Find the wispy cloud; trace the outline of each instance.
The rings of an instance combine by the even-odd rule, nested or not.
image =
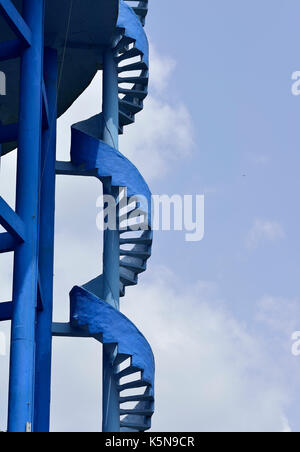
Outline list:
[[[191,118],[185,106],[181,104],[173,106],[154,97],[150,96],[145,103],[145,108],[143,114],[136,119],[136,126],[129,128],[121,139],[121,150],[139,169],[147,181],[163,178],[178,162],[182,161],[189,156],[194,146]]]
[[[284,427],[281,433],[292,433],[292,430],[289,424],[289,422],[287,418],[285,417],[283,417],[282,422],[283,420]]]
[[[288,423],[285,421],[284,408],[286,400],[286,390],[274,376],[274,364],[264,347],[264,341],[255,335],[226,308],[226,304],[218,298],[215,287],[211,283],[199,282],[190,287],[181,288],[177,277],[164,268],[151,268],[152,275],[145,284],[141,277],[141,285],[129,291],[125,306],[125,312],[140,328],[152,345],[157,360],[157,411],[154,417],[153,431],[286,431]]]
[[[150,43],[150,56],[151,70],[150,89],[154,90],[158,93],[160,93],[167,88],[169,80],[173,72],[176,67],[176,61],[168,56],[163,56],[157,52],[156,48]]]
[[[261,242],[266,241],[274,241],[283,239],[285,237],[285,233],[282,225],[275,221],[264,220],[260,219],[256,219],[253,225],[247,234],[246,243],[249,248],[256,248]]]

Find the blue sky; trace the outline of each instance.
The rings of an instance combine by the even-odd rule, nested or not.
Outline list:
[[[158,234],[154,264],[162,263],[172,269],[182,288],[188,290],[198,279],[210,281],[229,312],[252,334],[261,336],[269,358],[275,361],[274,371],[280,373],[280,366],[286,366],[286,374],[279,377],[295,388],[287,392],[288,398],[286,412],[293,429],[299,430],[298,395],[297,375],[299,371],[297,358],[289,356],[291,331],[300,328],[299,307],[299,216],[297,207],[299,194],[299,162],[300,136],[298,124],[300,99],[291,95],[291,74],[299,68],[299,42],[300,6],[298,1],[252,1],[190,0],[187,7],[176,1],[152,2],[148,25],[152,43],[158,51],[174,59],[176,67],[162,96],[171,104],[184,103],[191,116],[194,145],[191,155],[171,166],[167,179],[155,180],[152,186],[154,192],[183,193],[206,193],[206,238],[198,244],[185,243],[180,233]],[[267,313],[266,317],[278,316],[279,328],[256,320],[260,316],[261,304],[265,297],[270,297],[274,304],[272,312]],[[267,383],[269,377],[266,369],[258,369]]]
[[[196,150],[191,157],[173,168],[167,181],[161,181],[157,190],[179,191],[178,177],[181,173],[180,188],[183,193],[210,191],[206,196],[206,240],[198,246],[183,247],[194,263],[197,259],[199,267],[192,267],[189,272],[191,280],[199,276],[199,269],[203,277],[216,275],[221,271],[228,282],[222,289],[232,297],[234,285],[238,290],[240,277],[243,282],[243,295],[258,296],[261,290],[274,290],[282,295],[294,296],[298,293],[293,288],[298,275],[296,210],[298,190],[297,164],[299,139],[297,124],[299,100],[291,95],[291,75],[298,67],[298,17],[299,3],[291,1],[283,3],[279,1],[250,2],[190,1],[188,9],[182,8],[181,2],[172,1],[172,14],[166,27],[161,26],[162,18],[170,15],[170,5],[168,1],[158,7],[154,2],[148,25],[152,41],[158,49],[174,58],[177,64],[165,94],[171,103],[179,99],[185,103],[192,117]],[[243,248],[243,240],[255,218],[263,218],[282,223],[288,239],[248,254]],[[241,263],[236,254],[241,254],[244,273],[240,273]],[[178,270],[183,273],[185,265],[182,261]],[[234,277],[235,270],[240,272],[238,279]],[[171,249],[166,245],[168,257]],[[203,258],[199,260],[199,251]]]
[[[300,431],[299,417],[300,359],[291,355],[291,334],[300,328],[300,299],[299,292],[300,256],[298,199],[300,191],[300,130],[298,125],[300,98],[291,95],[292,73],[300,69],[300,4],[295,0],[240,1],[236,0],[165,0],[161,2],[152,0],[146,28],[151,44],[152,82],[145,110],[120,140],[120,148],[140,169],[147,179],[154,194],[205,194],[205,237],[200,243],[187,243],[182,232],[156,232],[152,261],[138,287],[130,288],[122,306],[123,312],[136,322],[153,347],[157,363],[157,411],[153,421],[153,430],[161,431]],[[97,196],[101,191],[95,180],[59,179],[57,188],[56,259],[55,282],[55,320],[63,321],[68,319],[68,293],[74,284],[82,284],[101,272],[101,239],[95,225]],[[54,340],[52,430],[99,430],[101,397],[99,380],[101,356],[99,346],[90,342]],[[60,159],[69,159],[69,125],[99,111],[101,103],[101,83],[99,75],[88,91],[59,122],[58,154]],[[14,174],[14,155],[3,161],[1,189],[13,205],[13,195],[10,189],[10,174]],[[1,259],[1,294],[8,299],[11,261]],[[5,405],[5,391],[0,394],[0,406]],[[0,416],[0,426],[6,421],[3,409]],[[7,371],[7,359],[0,357]],[[0,383],[6,383],[3,374]]]

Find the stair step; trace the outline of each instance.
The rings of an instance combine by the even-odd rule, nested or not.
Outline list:
[[[137,380],[135,381],[134,381],[120,385],[118,387],[119,392],[129,389],[141,388],[142,387],[149,386],[149,384],[141,380]]]
[[[135,121],[133,117],[120,110],[119,111],[119,119],[121,126],[122,127],[126,125],[130,125],[134,123],[134,121]]]
[[[146,430],[150,428],[148,425],[144,424],[138,424],[123,422],[121,420],[120,427],[123,428],[133,429],[135,430],[142,431]]]
[[[132,216],[132,218],[123,218],[119,223],[119,232],[121,233],[126,231],[130,231],[134,232],[136,230],[143,230],[148,223],[147,223],[145,215],[141,215]]]
[[[118,90],[119,94],[123,94],[131,97],[141,99],[139,100],[144,100],[146,97],[148,93],[147,90],[144,90],[128,89],[119,88]]]
[[[124,245],[137,244],[151,245],[152,243],[152,239],[142,238],[143,237],[139,238],[130,238],[120,239],[120,245]]]
[[[124,283],[125,288],[128,287],[132,286],[136,286],[138,283],[138,278],[132,279],[124,276],[120,276],[120,280],[123,285]]]
[[[134,395],[132,396],[126,396],[120,397],[119,402],[120,400],[120,404],[124,403],[133,402],[145,401],[154,402],[154,400],[153,396],[147,395]]]
[[[143,2],[138,2],[138,0],[126,0],[126,4],[128,1],[129,5],[132,1],[135,1],[135,5],[132,6],[132,8],[135,13],[142,24],[144,27],[145,23],[145,20],[148,13],[148,0],[144,0]]]
[[[131,409],[133,410],[127,409],[129,410],[124,409],[120,409],[120,414],[121,416],[126,415],[132,415],[149,417],[153,415],[154,411],[152,410],[139,410]]]
[[[147,259],[151,257],[151,253],[149,251],[145,251],[127,250],[122,250],[121,248],[120,252],[120,256],[124,256],[135,257],[142,259]]]
[[[121,205],[118,213],[120,218],[125,215],[129,215],[130,213],[138,208],[138,205],[136,201],[131,201],[131,202],[127,200],[126,204],[122,208]],[[122,200],[124,198],[123,196]]]
[[[129,232],[131,232],[144,231],[149,230],[149,225],[148,218],[144,216],[144,219],[141,215],[141,221],[137,221],[137,219],[128,220],[128,224],[120,224],[119,227],[119,233],[122,234]]]
[[[135,279],[129,279],[128,277],[124,277],[122,276],[121,275],[120,280],[125,287],[132,286],[136,286],[138,284],[138,280],[137,278]]]
[[[150,246],[152,243],[153,242],[152,235],[151,236],[148,234],[143,234],[139,237],[136,237],[120,238],[120,245],[124,245],[137,244],[137,245],[141,244]]]
[[[125,213],[120,215],[119,218],[119,223],[122,223],[123,221],[127,221],[135,219],[141,217],[145,218],[145,213],[137,209],[136,204],[133,208]],[[125,208],[124,211],[125,212]]]
[[[147,7],[143,7],[137,6],[138,7],[133,7],[133,9],[137,15],[143,17],[141,18],[145,18],[146,17],[148,12],[148,8]]]
[[[143,70],[147,70],[148,68],[148,67],[145,62],[141,61],[142,62],[137,62],[129,64],[124,66],[118,67],[118,73],[126,72],[130,71]]]
[[[148,77],[144,77],[143,76],[139,77],[120,77],[118,78],[118,82],[119,84],[124,83],[131,83],[137,85],[148,85],[149,80]]]
[[[132,49],[126,50],[124,48],[124,53],[123,53],[115,58],[116,62],[119,63],[127,59],[132,58],[139,56],[141,56],[141,51],[135,47],[130,48]]]
[[[113,50],[115,50],[114,51],[116,55],[121,51],[127,51],[128,46],[133,43],[135,43],[135,40],[132,38],[125,36],[123,36]]]
[[[120,283],[120,296],[122,299],[125,295],[125,286],[121,281]]]
[[[127,376],[137,372],[141,371],[141,369],[133,366],[130,366],[119,372],[115,373],[115,377],[118,379],[120,379]]]
[[[138,264],[133,262],[129,262],[122,260],[120,260],[120,267],[124,267],[129,269],[136,273],[143,273],[145,270],[146,272],[146,264]]]
[[[116,204],[119,205],[123,202],[124,198],[126,198],[125,201],[126,204],[127,202],[127,188],[125,187],[119,187],[119,194],[116,199]]]
[[[117,354],[114,360],[113,365],[115,367],[119,366],[122,363],[128,359],[131,358],[131,355],[123,354]]]
[[[119,99],[119,105],[120,109],[119,113],[125,113],[130,119],[130,116],[127,114],[136,114],[143,110],[143,106],[123,99],[125,99],[126,98],[122,99]],[[131,118],[131,123],[135,121]]]

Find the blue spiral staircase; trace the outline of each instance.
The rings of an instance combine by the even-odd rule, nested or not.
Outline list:
[[[146,270],[148,260],[151,256],[153,234],[151,228],[151,193],[144,179],[136,167],[114,147],[104,143],[102,133],[105,119],[103,113],[72,126],[71,153],[71,164],[57,163],[57,173],[93,176],[104,182],[109,177],[113,192],[119,193],[116,199],[117,204],[119,235],[119,272],[120,298],[125,296],[126,287],[138,285],[138,276]],[[149,343],[128,318],[104,300],[104,274],[80,287],[74,287],[70,294],[71,310],[70,327],[72,332],[80,330],[81,334],[93,337],[112,349],[114,374],[119,394],[120,432],[142,432],[151,428],[151,419],[154,412],[154,375],[155,367],[153,354]],[[118,74],[119,112],[119,134],[123,134],[125,127],[134,123],[136,114],[143,110],[143,102],[148,92],[149,68],[149,54],[148,43],[143,27],[148,10],[148,1],[138,2],[119,0],[119,16],[115,34],[113,51]],[[54,335],[64,335],[62,327],[55,323],[53,329]]]

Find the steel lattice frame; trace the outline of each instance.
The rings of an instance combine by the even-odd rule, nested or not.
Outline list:
[[[147,261],[151,255],[152,238],[151,223],[151,192],[138,170],[118,151],[118,136],[143,108],[143,101],[147,95],[149,63],[148,42],[143,28],[148,9],[148,1],[119,0],[82,0],[76,10],[72,0],[0,0],[0,69],[7,70],[12,77],[12,98],[0,98],[0,144],[3,156],[18,145],[16,211],[0,197],[0,223],[7,231],[0,234],[0,253],[14,252],[13,298],[11,302],[0,304],[0,321],[11,320],[11,353],[8,431],[13,432],[49,432],[52,336],[91,337],[103,343],[103,432],[131,431],[136,432],[149,430],[154,409],[154,360],[151,348],[142,334],[120,311],[120,297],[125,297],[125,287],[137,284],[139,274],[145,271]],[[138,208],[135,218],[143,225],[142,231],[131,230],[125,220],[125,227],[114,230],[106,230],[104,234],[103,274],[81,287],[74,287],[70,293],[70,322],[66,324],[52,324],[53,297],[53,259],[54,239],[55,175],[72,175],[96,177],[103,186],[104,194],[112,195],[116,202],[119,225],[124,223],[124,202],[134,198],[133,207],[125,207],[126,214]],[[71,162],[56,162],[56,118],[63,113],[88,85],[98,69],[103,69],[103,102],[102,113],[72,127]],[[58,20],[65,20],[64,25],[67,34],[62,50]],[[77,67],[72,66],[74,48],[86,60]],[[77,17],[86,21],[90,33],[80,30],[76,33]],[[62,7],[61,19],[56,20],[55,8]],[[139,379],[130,379],[137,374]]]

